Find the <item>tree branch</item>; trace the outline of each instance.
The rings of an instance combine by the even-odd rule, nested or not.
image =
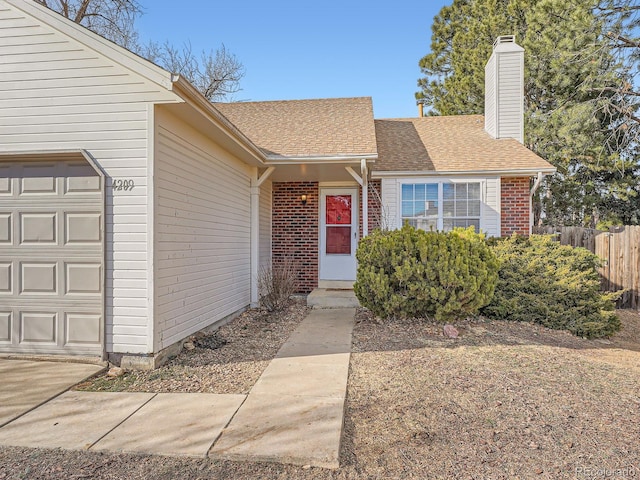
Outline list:
[[[81,23],[81,22],[85,17],[87,13],[87,10],[91,1],[92,0],[83,0],[77,11],[74,19],[72,20],[76,23]],[[67,15],[68,17],[68,12]]]
[[[616,47],[625,48],[640,48],[640,40],[636,40],[628,38],[618,34],[614,34],[613,32],[607,32],[606,35],[608,38],[622,42],[620,45],[616,45]]]
[[[609,105],[626,117],[640,124],[640,118],[629,111],[613,103]]]
[[[619,93],[620,95],[624,95],[635,96],[640,97],[640,92],[637,92],[623,88],[607,87],[599,87],[595,88],[592,88],[588,91],[594,92],[598,92],[602,93],[606,91],[609,92]]]

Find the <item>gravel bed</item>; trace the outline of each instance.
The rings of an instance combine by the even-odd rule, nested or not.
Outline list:
[[[177,392],[197,392],[227,394],[247,394],[274,356],[309,311],[303,299],[296,299],[283,311],[271,313],[261,309],[249,309],[227,324],[210,333],[194,335],[189,339],[193,349],[183,348],[180,354],[156,370],[144,372],[138,371],[130,371],[119,377],[109,377],[105,374],[77,386],[76,390],[91,391],[120,391],[166,393]]]

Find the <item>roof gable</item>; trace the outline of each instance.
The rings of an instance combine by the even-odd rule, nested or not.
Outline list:
[[[38,24],[32,27],[40,27],[42,23],[65,35],[69,38],[102,55],[131,71],[160,86],[167,90],[172,90],[172,74],[153,63],[106,39],[90,30],[43,6],[33,1],[17,0],[0,0],[0,11],[9,9],[13,9],[21,12],[27,16],[37,20]],[[28,22],[28,18],[11,18],[13,22],[22,23]]]
[[[286,158],[299,159],[325,157],[371,157],[377,154],[375,131],[371,98],[366,97],[302,100],[225,103],[214,103],[215,107],[258,146],[269,159]]]
[[[31,0],[0,0],[0,34],[8,62],[0,65],[0,73],[5,81],[0,103],[3,107],[62,108],[99,104],[113,106],[117,103],[170,105],[173,114],[215,140],[251,165],[263,165],[263,155],[254,145],[213,107],[210,102],[185,79],[166,70]],[[25,98],[21,91],[28,88],[39,93]]]

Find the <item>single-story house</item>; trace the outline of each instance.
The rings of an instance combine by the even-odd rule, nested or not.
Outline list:
[[[298,269],[301,293],[321,286],[350,285],[355,278],[357,241],[374,228],[397,228],[406,220],[421,228],[447,229],[471,225],[493,236],[530,233],[530,191],[554,168],[522,145],[522,49],[509,37],[500,37],[487,67],[487,115],[374,120],[371,98],[355,98],[211,104],[188,81],[112,43],[36,3],[22,0],[0,0],[0,353],[57,354],[107,357],[130,366],[152,367],[169,351],[194,332],[234,315],[259,301],[257,278],[260,267],[289,257]]]

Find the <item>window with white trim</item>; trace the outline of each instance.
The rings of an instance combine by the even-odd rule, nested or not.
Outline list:
[[[401,224],[407,222],[414,227],[426,230],[436,230],[449,231],[457,227],[465,227],[474,226],[477,233],[480,229],[482,191],[480,182],[431,182],[427,183],[401,183]]]

